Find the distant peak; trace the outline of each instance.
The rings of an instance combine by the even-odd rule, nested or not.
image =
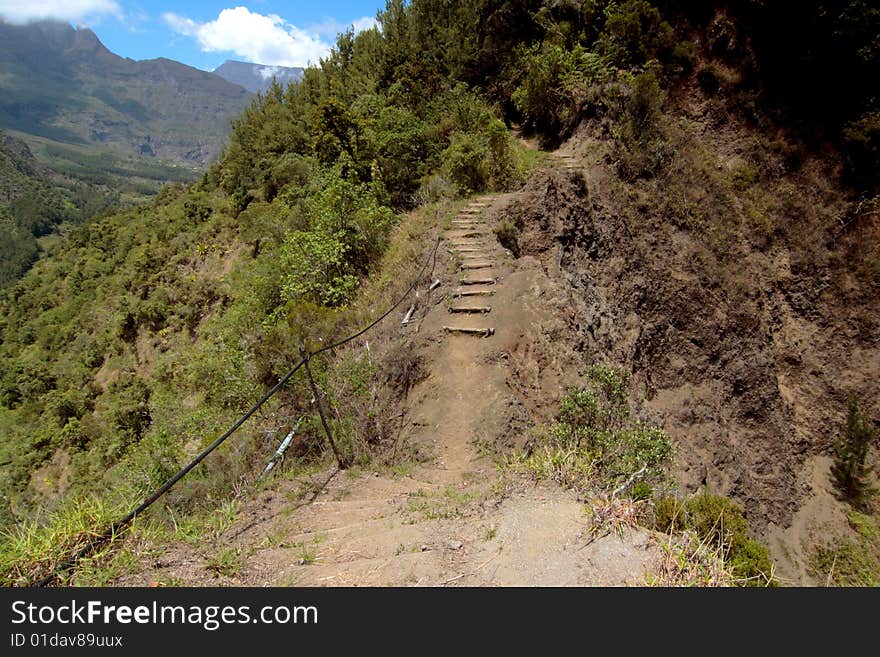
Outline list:
[[[300,67],[290,67],[232,60],[226,60],[222,65],[216,68],[213,72],[228,81],[239,85],[252,92],[266,91],[274,78],[281,84],[297,82],[303,78],[304,69]]]
[[[9,33],[22,35],[31,40],[40,41],[53,50],[78,50],[92,52],[108,51],[95,33],[88,27],[84,25],[79,25],[75,27],[67,21],[50,19],[29,22],[24,24],[10,23],[0,20],[0,26]]]

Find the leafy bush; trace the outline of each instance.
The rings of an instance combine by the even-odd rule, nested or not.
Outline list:
[[[566,129],[571,127],[571,121],[587,99],[587,90],[590,86],[600,84],[610,78],[611,71],[605,60],[595,53],[588,52],[578,45],[569,51],[556,44],[545,44],[521,51],[519,65],[523,73],[522,81],[512,94],[511,98],[516,108],[524,117],[524,127],[530,131],[535,131],[542,135],[548,143],[559,141]]]
[[[606,20],[603,33],[599,37],[597,44],[598,50],[617,66],[623,67],[643,65],[654,59],[668,60],[676,45],[675,33],[669,23],[663,20],[658,9],[645,0],[626,0],[619,4],[611,2],[605,10]]]
[[[344,304],[350,297],[358,282],[357,276],[351,274],[345,257],[350,248],[344,241],[345,233],[339,232],[329,234],[318,231],[294,231],[287,236],[282,248],[281,261],[285,273],[281,290],[284,300],[305,299],[330,307]]]
[[[846,124],[843,131],[844,140],[850,152],[850,156],[857,176],[870,183],[872,178],[876,181],[877,172],[880,171],[880,111],[865,112],[858,118]]]
[[[358,275],[366,272],[368,267],[382,252],[394,220],[394,212],[380,204],[373,189],[367,185],[355,183],[343,177],[339,167],[327,174],[324,188],[313,193],[305,200],[304,207],[307,230],[294,230],[287,235],[281,248],[282,269],[281,296],[284,301],[303,299],[330,307],[344,305],[350,298],[358,283]]]
[[[625,483],[631,485],[637,481],[656,482],[664,477],[664,469],[672,453],[671,439],[663,429],[632,419],[628,398],[629,376],[626,372],[602,366],[595,366],[589,371],[587,387],[570,389],[560,402],[558,420],[550,425],[539,429],[527,453],[514,455],[510,463],[540,478],[550,478],[572,486],[598,485],[609,490]]]
[[[424,205],[441,201],[455,198],[458,192],[456,185],[445,176],[441,174],[436,173],[424,178],[414,196],[415,205]]]
[[[481,139],[475,135],[464,133],[457,133],[452,136],[449,145],[440,156],[443,163],[442,172],[457,185],[460,194],[465,195],[486,189],[489,179],[490,173],[488,165],[488,149]]]
[[[653,528],[665,533],[694,532],[700,543],[719,551],[727,569],[739,583],[751,586],[775,585],[772,575],[772,564],[767,547],[748,536],[748,525],[740,506],[728,498],[704,491],[683,501],[672,497],[662,497],[654,502]]]
[[[507,218],[503,218],[499,223],[494,230],[494,232],[500,244],[511,252],[515,258],[521,255],[518,239],[519,231],[515,222]]]
[[[854,532],[854,538],[838,540],[828,545],[818,547],[809,560],[810,574],[817,578],[820,585],[853,586],[880,586],[880,521],[876,514],[868,515],[853,510],[848,515],[849,526]]]
[[[629,90],[618,125],[613,129],[619,174],[626,180],[652,177],[664,169],[672,159],[674,153],[664,133],[662,125],[662,108],[666,97],[653,72],[645,72],[634,76],[624,77],[628,84]]]

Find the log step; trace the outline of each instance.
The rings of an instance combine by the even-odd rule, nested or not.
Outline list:
[[[494,335],[496,329],[492,328],[473,328],[455,327],[443,326],[444,330],[448,332],[472,335],[478,335],[484,337],[488,337]]]
[[[453,298],[467,297],[478,296],[491,296],[495,295],[495,290],[461,290],[453,292]]]
[[[461,270],[469,270],[484,269],[493,267],[495,263],[489,262],[475,262],[471,263],[461,263]]]
[[[465,306],[451,306],[447,309],[449,313],[476,314],[485,314],[491,312],[491,306],[481,306],[477,307]]]
[[[474,231],[458,236],[462,238],[479,237],[484,237],[488,235],[488,233],[484,231]]]
[[[459,281],[459,285],[496,285],[496,279],[494,278],[467,279],[464,278]]]

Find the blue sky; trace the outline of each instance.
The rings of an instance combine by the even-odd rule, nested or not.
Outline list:
[[[178,2],[135,0],[0,0],[0,15],[4,20],[19,23],[48,18],[55,18],[90,27],[110,50],[124,57],[139,59],[166,57],[206,70],[212,70],[228,59],[274,65],[303,66],[326,54],[337,33],[352,24],[357,29],[370,27],[378,9],[384,8],[385,0],[323,0],[319,2],[257,0]]]

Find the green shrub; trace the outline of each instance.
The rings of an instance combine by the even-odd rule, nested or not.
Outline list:
[[[511,96],[511,101],[523,116],[525,130],[539,132],[548,143],[558,141],[566,127],[572,127],[573,119],[587,98],[587,90],[592,86],[604,82],[610,78],[611,70],[606,61],[597,54],[586,51],[579,45],[568,51],[559,45],[545,43],[519,52],[519,68],[522,72],[522,80]]]
[[[727,569],[738,582],[750,586],[775,585],[772,575],[772,564],[767,547],[748,536],[748,525],[741,507],[729,498],[704,491],[683,501],[670,496],[662,497],[654,502],[653,527],[663,533],[694,532],[701,542],[719,550],[723,556]]]
[[[339,232],[331,234],[315,231],[294,231],[288,235],[282,248],[282,263],[284,275],[281,291],[284,300],[305,299],[330,307],[341,305],[348,301],[358,282],[357,276],[351,273],[345,257],[349,249],[344,240],[344,233]]]
[[[610,3],[606,9],[606,20],[604,29],[597,42],[598,50],[615,64],[624,67],[643,65],[652,60],[669,61],[677,43],[673,28],[662,18],[658,9],[645,0],[626,0],[621,3]]]
[[[108,389],[111,401],[109,409],[109,413],[117,430],[132,441],[139,441],[151,422],[150,409],[149,405],[151,390],[147,383],[134,373],[125,373],[115,381],[111,383]]]
[[[855,537],[837,540],[829,545],[818,547],[809,559],[809,573],[817,578],[820,585],[880,587],[880,521],[876,515],[869,515],[851,511],[848,517],[850,527],[855,531]]]
[[[857,175],[864,178],[868,181],[876,183],[878,172],[880,168],[880,111],[865,113],[845,126],[843,132],[845,141]]]
[[[514,257],[520,257],[521,253],[520,246],[518,240],[519,231],[515,222],[507,218],[503,218],[495,228],[494,232],[500,244],[511,252]]]
[[[442,172],[457,185],[460,194],[465,196],[471,193],[486,190],[489,181],[490,173],[488,160],[489,150],[479,137],[472,134],[460,132],[453,134],[449,145],[441,154]]]
[[[627,481],[631,485],[640,481],[649,482],[663,480],[665,467],[672,453],[671,438],[660,428],[632,419],[628,399],[629,375],[625,371],[595,365],[588,373],[587,387],[570,389],[560,402],[557,422],[537,430],[528,453],[514,455],[511,463],[541,478],[548,477],[569,485],[580,486],[591,484],[611,490]]]
[[[866,463],[869,447],[876,439],[876,432],[862,416],[857,401],[853,399],[849,402],[846,427],[834,445],[834,463],[831,470],[836,485],[843,497],[858,506],[864,506],[876,491],[870,483],[871,468]]]
[[[663,105],[665,101],[665,94],[653,72],[644,72],[637,75],[622,78],[629,88],[617,126],[612,131],[615,138],[615,152],[618,162],[618,170],[623,179],[649,178],[658,174],[671,162],[674,152],[664,132],[663,125]]]

